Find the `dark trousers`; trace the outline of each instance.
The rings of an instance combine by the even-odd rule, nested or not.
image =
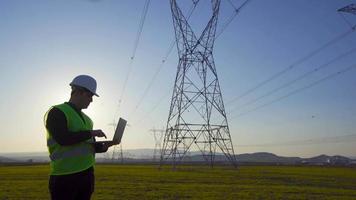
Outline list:
[[[49,179],[49,189],[51,196],[51,200],[90,200],[91,195],[94,191],[94,180],[95,182],[93,166],[88,169],[74,174],[64,175],[51,175]]]

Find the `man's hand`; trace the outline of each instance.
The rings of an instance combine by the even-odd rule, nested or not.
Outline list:
[[[120,143],[119,141],[103,141],[105,142],[101,142],[104,147],[107,148],[112,147],[110,146],[116,145]]]
[[[102,142],[98,142],[96,143],[100,143],[103,149],[105,149],[105,151],[110,147],[116,144],[118,144],[112,141],[104,141]]]
[[[120,141],[99,141],[91,144],[95,145],[94,146],[96,153],[102,153],[107,151],[108,149],[108,148],[112,146],[120,143]]]
[[[94,137],[105,137],[106,139],[106,136],[103,131],[99,129],[100,130],[93,130],[91,131],[91,135]]]

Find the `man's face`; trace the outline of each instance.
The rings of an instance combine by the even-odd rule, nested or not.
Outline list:
[[[90,91],[86,91],[82,90],[84,91],[80,91],[80,95],[81,105],[82,109],[86,109],[92,101],[93,93],[89,92]]]

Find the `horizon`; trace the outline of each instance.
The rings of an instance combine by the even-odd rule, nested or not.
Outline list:
[[[290,156],[272,153],[270,152],[249,152],[245,153],[235,153],[235,156],[239,155],[248,154],[256,154],[265,153],[275,155],[281,157],[290,157],[307,158],[311,158],[325,155],[328,156],[339,156],[346,157],[352,159],[356,159],[356,155],[350,155],[328,154],[321,154],[310,156],[305,157],[301,156],[296,156],[290,155]],[[48,154],[48,152],[46,151],[40,151],[38,152],[0,152],[0,156],[6,157],[9,156],[13,155],[13,156],[17,155],[19,156],[27,154]],[[123,152],[128,151],[140,151],[147,150],[154,151],[154,149],[152,148],[139,148],[137,149],[123,149]],[[111,154],[112,152],[113,151],[109,151],[102,154],[101,155],[102,158],[104,155],[105,154]],[[193,151],[193,153],[198,153],[194,155],[199,155],[199,151]],[[219,154],[217,155],[221,155],[223,153],[219,152],[218,151]],[[27,156],[34,156],[32,155],[26,155]],[[147,153],[152,153],[153,155],[153,152],[149,152]]]

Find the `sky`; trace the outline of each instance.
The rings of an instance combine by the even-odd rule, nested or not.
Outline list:
[[[130,65],[141,16],[145,1],[116,0],[1,0],[0,5],[0,90],[2,94],[0,101],[0,117],[1,129],[0,152],[35,152],[46,151],[46,133],[43,121],[44,114],[51,106],[68,101],[70,96],[69,84],[76,75],[83,74],[91,75],[97,80],[99,97],[94,97],[92,104],[84,112],[94,120],[94,129],[102,129],[110,139],[113,135],[113,124],[120,116],[128,120],[128,125],[122,140],[122,149],[154,148],[155,142],[150,128],[162,129],[166,125],[178,60],[176,46],[162,65],[162,62],[175,38],[169,1],[151,0],[135,56]],[[323,49],[305,59],[311,53],[351,29],[349,24],[356,24],[356,15],[337,13],[338,9],[356,1],[346,0],[269,0],[251,0],[215,41],[214,57],[235,153],[269,152],[285,156],[314,156],[319,154],[356,156],[356,71],[355,67],[310,87],[315,82],[356,64],[356,51],[349,53],[356,45],[356,31],[350,33]],[[209,9],[210,1],[201,0],[192,15],[189,22],[196,34],[200,34],[211,14]],[[219,31],[235,11],[227,0],[222,0],[217,30]],[[270,95],[266,94],[335,59],[337,60],[304,78],[285,87]],[[280,71],[289,67],[298,62],[284,74],[242,97],[236,99]],[[178,4],[186,15],[193,1],[183,0]],[[139,103],[156,72],[158,73],[143,100]],[[244,2],[239,0],[230,0],[237,7]],[[257,102],[248,103],[261,96]],[[294,90],[299,92],[289,96]],[[284,99],[275,100],[287,95]],[[126,76],[128,79],[124,88]]]

